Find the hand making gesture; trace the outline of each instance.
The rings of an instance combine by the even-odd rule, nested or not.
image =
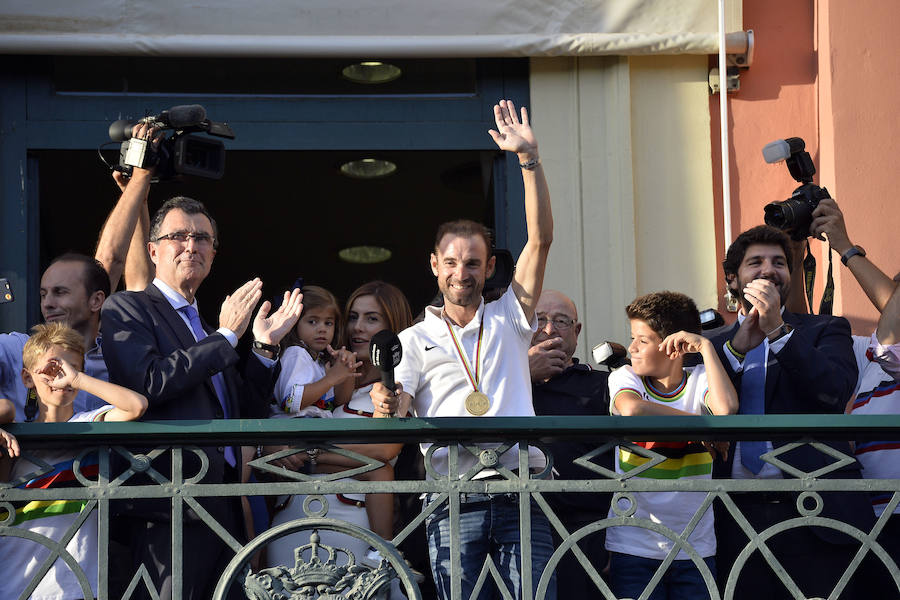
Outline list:
[[[498,105],[494,105],[494,113],[497,130],[488,130],[489,134],[500,149],[519,154],[520,162],[536,159],[538,155],[537,140],[531,128],[527,109],[523,107],[521,111],[521,122],[517,116],[515,106],[511,100],[501,100]]]

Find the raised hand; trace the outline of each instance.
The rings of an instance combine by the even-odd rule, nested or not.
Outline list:
[[[253,322],[253,331],[254,339],[261,342],[274,345],[279,343],[284,336],[293,328],[299,318],[303,308],[302,301],[302,294],[299,289],[295,289],[291,292],[285,291],[282,303],[278,310],[270,315],[271,304],[268,300],[261,306]]]
[[[239,339],[244,333],[249,325],[253,310],[261,297],[262,282],[256,278],[245,283],[232,294],[227,296],[221,307],[219,319],[219,327],[224,327],[234,332]]]
[[[528,160],[538,158],[537,140],[531,127],[527,110],[523,107],[521,111],[521,122],[516,114],[515,106],[511,100],[501,100],[494,108],[495,121],[497,129],[487,131],[500,149],[520,154],[520,160]]]
[[[692,333],[685,331],[679,331],[666,337],[659,346],[659,350],[665,353],[672,360],[689,353],[700,353],[705,343],[709,343],[707,339],[698,334]]]
[[[65,389],[78,389],[77,381],[82,373],[68,362],[60,358],[52,358],[37,373],[41,375],[44,383],[52,389],[58,390]]]
[[[826,235],[829,245],[840,255],[850,249],[853,245],[849,238],[843,214],[835,201],[829,197],[821,200],[812,214],[813,220],[810,227],[810,234],[820,240],[824,240]]]

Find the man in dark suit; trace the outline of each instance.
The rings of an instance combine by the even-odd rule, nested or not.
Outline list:
[[[269,316],[271,304],[265,301],[252,322],[254,356],[247,358],[242,374],[238,372],[237,342],[247,329],[262,292],[260,279],[250,280],[225,299],[220,310],[218,329],[213,330],[199,318],[195,293],[209,273],[217,247],[217,225],[200,201],[178,196],[164,203],[150,223],[149,255],[155,266],[155,279],[144,291],[115,293],[104,305],[101,320],[103,344],[111,381],[143,393],[150,401],[145,420],[210,419],[264,417],[277,373],[278,343],[297,321],[302,308],[300,291],[286,294],[281,307]],[[162,598],[170,598],[173,586],[170,531],[171,527],[170,500],[140,500],[121,506],[115,522],[116,537],[130,544],[134,565],[124,584],[143,562]],[[218,576],[231,556],[226,544],[204,524],[186,501],[183,542],[183,599],[209,599]],[[236,482],[241,464],[239,447],[201,447],[210,462],[202,483]],[[243,538],[239,503],[236,498],[204,498],[198,503],[237,540]],[[188,479],[200,469],[200,461],[192,452],[184,451],[183,478]],[[165,477],[170,477],[170,454],[165,453],[151,465]]]
[[[737,324],[713,340],[721,359],[740,395],[740,414],[779,414],[842,413],[855,385],[857,374],[849,323],[843,317],[800,315],[783,310],[791,286],[792,247],[786,234],[767,226],[759,226],[742,233],[729,248],[723,264],[729,291],[740,300],[741,308]],[[859,547],[856,541],[832,529],[803,527],[778,534],[766,543],[806,597],[828,597]],[[786,443],[746,441],[735,444],[725,460],[716,460],[714,475],[739,479],[777,479],[793,476],[760,459],[760,455]],[[732,494],[732,498],[757,533],[775,524],[800,516],[796,507],[797,494],[763,493]],[[757,551],[740,571],[735,598],[793,598]],[[863,493],[822,493],[823,508],[820,516],[841,520],[867,532],[873,524],[872,512]],[[749,539],[721,505],[716,515],[719,576],[723,590],[737,556]],[[808,474],[836,461],[806,444],[779,456],[781,460]],[[859,478],[859,464],[855,463],[823,477]],[[827,442],[835,449],[852,457],[849,442]],[[841,598],[854,598],[849,586]]]

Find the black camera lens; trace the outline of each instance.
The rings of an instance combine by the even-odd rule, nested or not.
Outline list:
[[[791,207],[787,206],[789,201],[779,201],[768,204],[764,207],[764,222],[768,225],[783,230],[790,228],[793,222],[793,211]]]

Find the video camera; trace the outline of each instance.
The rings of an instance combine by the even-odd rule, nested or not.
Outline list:
[[[119,119],[109,126],[110,140],[121,143],[119,164],[114,168],[130,176],[133,167],[146,168],[156,167],[155,176],[158,180],[169,180],[180,174],[192,175],[213,179],[221,179],[224,174],[225,150],[223,142],[191,133],[202,133],[229,139],[236,138],[228,124],[210,121],[203,106],[195,104],[175,106],[154,116],[147,116],[135,122]],[[174,130],[174,134],[162,140],[154,151],[150,140],[132,139],[132,128],[137,122],[165,130]]]
[[[809,153],[805,151],[805,141],[797,136],[783,140],[776,140],[763,147],[763,155],[766,162],[771,164],[785,161],[792,177],[802,184],[794,190],[789,199],[770,203],[764,207],[765,214],[764,219],[765,223],[783,231],[796,241],[804,240],[808,236],[812,220],[812,213],[823,198],[831,198],[826,188],[811,183],[816,170]]]

